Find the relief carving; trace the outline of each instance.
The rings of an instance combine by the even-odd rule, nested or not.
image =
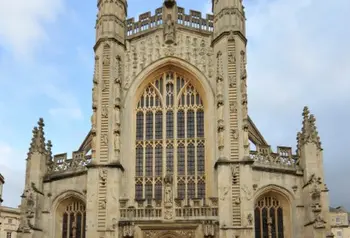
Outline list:
[[[248,185],[243,185],[241,189],[244,193],[246,199],[249,201],[251,200],[253,196],[253,192],[246,186]]]
[[[101,171],[100,169],[100,174],[99,174],[102,186],[103,185],[105,185],[106,184],[107,176],[108,171],[106,169],[102,169]]]
[[[226,187],[222,187],[221,190],[220,188],[221,192],[220,200],[225,201],[227,199],[229,191],[229,187],[228,186],[224,186]]]
[[[172,15],[170,14],[167,15],[166,23],[164,27],[164,40],[166,44],[173,44],[176,38],[175,35],[175,24],[172,18]]]

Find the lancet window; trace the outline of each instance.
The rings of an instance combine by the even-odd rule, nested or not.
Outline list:
[[[205,169],[205,149],[204,108],[202,100],[198,92],[190,80],[175,72],[170,71],[161,74],[146,86],[138,102],[136,109],[136,168],[135,195],[137,200],[146,199],[152,199],[161,200],[163,196],[164,183],[163,178],[167,175],[172,175],[174,179],[174,197],[181,199],[202,198],[206,197]]]
[[[270,196],[264,197],[257,202],[255,206],[255,238],[285,238],[284,233],[284,219],[283,221],[284,212],[283,208],[280,202],[277,198]]]
[[[62,238],[73,238],[71,237],[80,238],[85,238],[86,215],[85,206],[84,204],[80,202],[75,200],[75,201],[66,206],[65,210],[62,215]]]

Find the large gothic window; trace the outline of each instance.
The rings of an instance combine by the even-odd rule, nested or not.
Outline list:
[[[85,206],[85,205],[78,200],[74,199],[68,201],[68,203],[64,202],[58,211],[62,222],[61,223],[61,233],[60,237],[65,238],[85,238],[86,215]]]
[[[255,238],[285,238],[284,233],[285,233],[284,228],[284,211],[280,201],[276,198],[272,196],[262,197],[256,204],[255,207]]]
[[[136,168],[135,195],[137,200],[146,199],[153,199],[160,200],[163,196],[163,178],[167,175],[172,175],[174,179],[175,197],[183,199],[198,198],[203,198],[206,196],[205,175],[205,147],[204,124],[204,108],[202,100],[199,94],[191,81],[180,75],[174,72],[167,72],[160,75],[147,85],[142,94],[136,108]]]

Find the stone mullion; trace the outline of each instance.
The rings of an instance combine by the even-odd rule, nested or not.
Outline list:
[[[236,68],[236,48],[234,39],[230,37],[228,40],[228,59],[227,57],[228,65],[228,72],[229,84],[228,96],[230,107],[230,129],[231,133],[230,138],[230,160],[239,160],[239,118],[237,109],[238,101],[237,77]],[[238,165],[235,169],[235,178],[232,178],[232,218],[233,226],[241,227],[241,205],[239,201],[241,196],[240,191],[240,169]]]
[[[194,136],[195,134],[194,143],[194,155],[195,159],[194,163],[195,169],[195,192],[197,198],[198,196],[198,165],[197,167],[198,157],[197,150],[198,144],[197,127],[197,109],[194,109]],[[194,95],[194,98],[196,98],[196,95]]]
[[[153,189],[152,194],[153,194],[153,198],[155,198],[155,190],[156,178],[155,163],[156,165],[155,158],[155,154],[156,142],[155,127],[156,121],[155,123],[156,117],[156,110],[153,109],[153,141],[152,145],[153,143],[152,162],[152,182],[153,180],[152,185]],[[154,107],[155,105],[155,96],[152,97],[153,103]]]
[[[146,164],[146,150],[147,146],[146,133],[146,119],[147,111],[144,109],[145,105],[145,98],[146,97],[142,96],[143,104],[143,146],[143,155],[142,172],[142,198],[145,198],[145,194],[146,176],[146,168],[145,170]]]
[[[184,152],[185,157],[184,160],[184,164],[185,170],[184,168],[185,176],[184,180],[185,186],[185,196],[184,196],[187,201],[188,197],[188,181],[189,183],[188,176],[188,169],[187,165],[188,151],[188,139],[187,130],[188,132],[187,124],[188,126],[187,119],[188,118],[187,115],[188,110],[187,103],[187,95],[185,95],[184,112],[185,129]],[[187,91],[186,88],[185,90]]]
[[[177,120],[178,116],[178,108],[177,81],[176,79],[178,74],[174,73],[173,77],[173,96],[174,120],[174,168],[173,177],[175,182],[178,175],[178,162],[177,158],[178,158],[177,154],[178,148],[178,137],[177,139],[178,134],[177,132],[178,124]],[[176,182],[172,184],[174,188],[173,191],[177,191],[177,182]]]

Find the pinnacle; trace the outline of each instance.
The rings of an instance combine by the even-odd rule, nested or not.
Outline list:
[[[45,147],[44,126],[44,121],[41,117],[38,122],[38,127],[36,126],[34,127],[32,132],[33,134],[29,151],[30,154],[36,152],[42,153],[45,152],[46,148]]]
[[[316,119],[314,115],[310,113],[308,107],[304,107],[302,115],[303,115],[303,125],[301,133],[299,132],[297,136],[298,146],[299,147],[308,143],[312,143],[316,144],[317,147],[321,149],[321,145],[320,138],[318,135],[318,131],[316,125]]]

